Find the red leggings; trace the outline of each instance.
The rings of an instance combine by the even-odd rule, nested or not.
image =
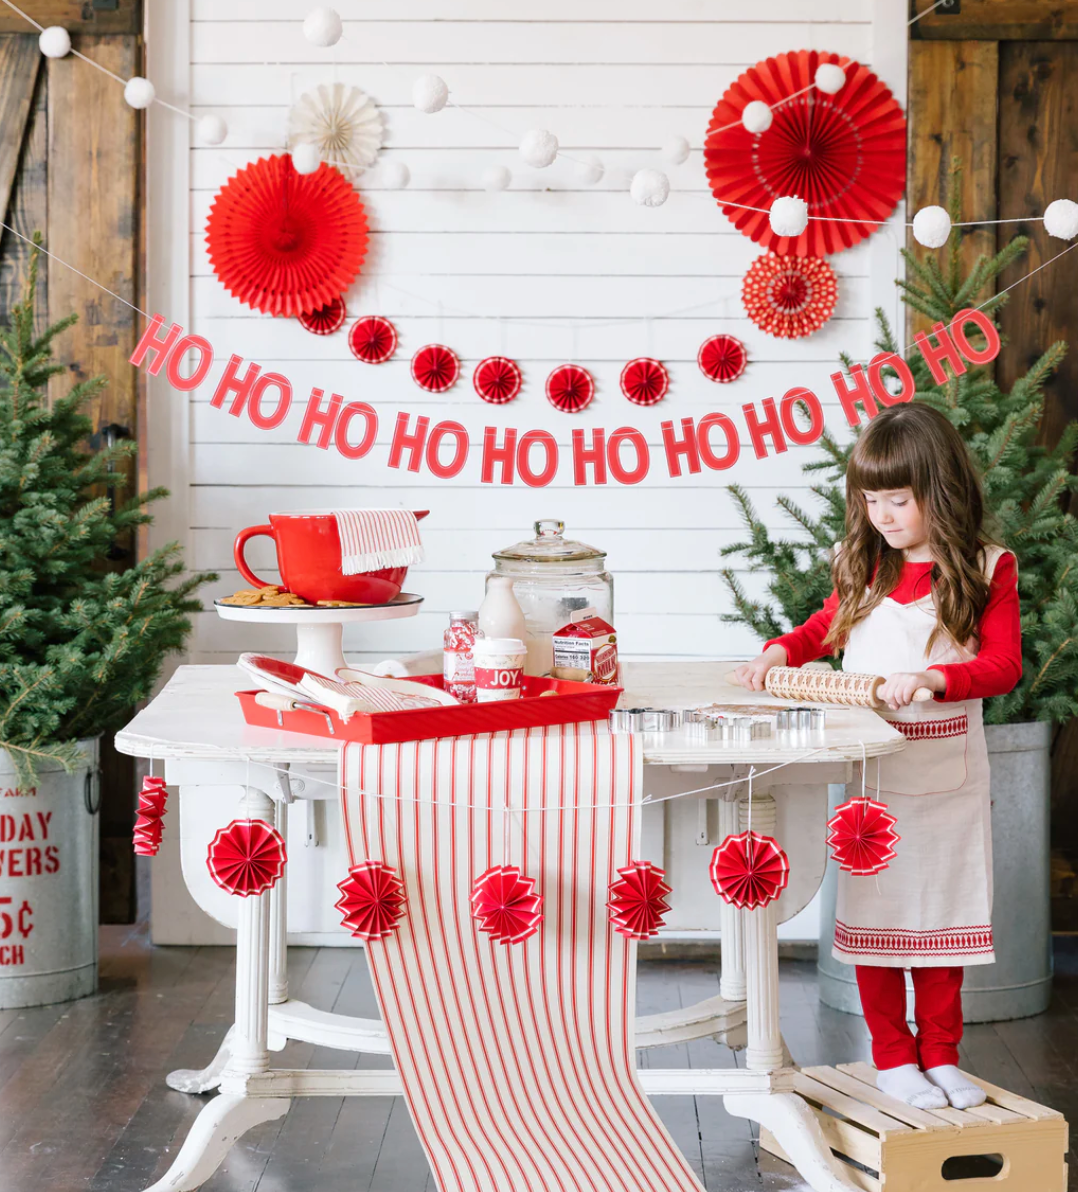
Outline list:
[[[961,992],[964,973],[963,967],[915,967],[911,969],[915,998],[915,1019],[918,1031],[915,1038],[907,1024],[904,970],[899,968],[857,965],[856,975],[864,1015],[871,1035],[873,1060],[877,1069],[884,1070],[915,1063],[923,1070],[945,1064],[958,1065],[958,1047],[963,1031]]]

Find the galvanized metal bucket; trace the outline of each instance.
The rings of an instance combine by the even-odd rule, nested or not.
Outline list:
[[[98,739],[80,741],[87,764],[70,775],[58,767],[42,766],[35,787],[21,788],[9,755],[0,749],[0,1009],[28,1007],[87,996],[97,988],[98,936],[98,830],[99,778]]]

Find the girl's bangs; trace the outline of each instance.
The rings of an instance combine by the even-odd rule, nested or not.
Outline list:
[[[914,462],[896,436],[877,436],[871,452],[854,450],[848,462],[846,476],[849,489],[876,492],[914,487]]]

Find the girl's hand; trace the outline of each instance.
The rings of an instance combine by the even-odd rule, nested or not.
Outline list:
[[[774,644],[754,659],[738,666],[733,673],[733,682],[750,690],[762,692],[765,688],[765,676],[773,666],[786,666],[788,655],[784,646]]]
[[[935,693],[943,692],[946,687],[946,679],[942,672],[935,670],[918,672],[897,672],[890,675],[878,690],[878,695],[893,711],[909,705],[912,701],[915,691],[919,688],[927,688]]]

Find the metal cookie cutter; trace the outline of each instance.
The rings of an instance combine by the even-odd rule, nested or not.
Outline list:
[[[634,708],[632,709],[615,709],[608,714],[608,722],[612,733],[655,732],[672,731],[680,727],[682,714],[678,709]]]

